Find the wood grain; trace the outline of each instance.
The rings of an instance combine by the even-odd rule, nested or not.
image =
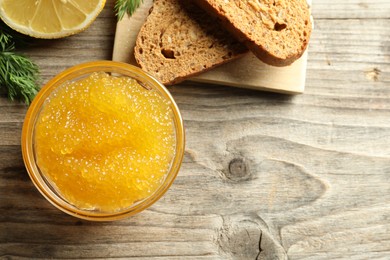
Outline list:
[[[23,165],[20,148],[20,133],[26,110],[24,105],[9,102],[3,93],[0,98],[0,259],[250,259],[388,259],[390,255],[390,29],[390,3],[386,1],[333,1],[317,0],[312,7],[316,25],[309,49],[306,89],[304,94],[296,97],[201,83],[188,82],[169,88],[183,114],[187,136],[185,158],[180,172],[174,184],[164,197],[147,210],[133,217],[118,222],[98,223],[78,220],[59,211],[46,201],[33,186]],[[76,36],[54,41],[36,41],[34,46],[23,50],[40,65],[43,83],[65,68],[85,61],[111,58],[115,27],[115,19],[112,9],[115,1],[109,1],[104,11],[88,30]]]

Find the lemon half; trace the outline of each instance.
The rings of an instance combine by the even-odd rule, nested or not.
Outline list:
[[[103,8],[106,0],[0,0],[0,17],[9,27],[21,33],[37,38],[42,38],[49,39],[60,38],[75,34],[84,30],[94,21]]]

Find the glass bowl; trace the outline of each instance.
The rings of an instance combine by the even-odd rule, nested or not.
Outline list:
[[[135,214],[147,208],[157,201],[167,191],[174,181],[180,168],[183,158],[185,142],[185,133],[182,118],[179,110],[173,98],[165,87],[155,79],[137,67],[124,63],[109,61],[95,61],[77,65],[68,69],[59,74],[52,79],[43,87],[35,98],[28,110],[24,122],[21,141],[23,158],[26,168],[32,181],[41,194],[53,205],[64,212],[78,218],[95,221],[109,221],[121,219]],[[163,98],[170,102],[170,106],[174,128],[175,140],[175,152],[168,171],[158,188],[147,197],[137,202],[126,208],[110,212],[93,209],[89,209],[79,208],[68,201],[46,176],[37,164],[36,152],[34,146],[34,139],[36,123],[48,97],[52,94],[52,92],[66,83],[80,80],[90,75],[95,72],[104,72],[116,77],[127,77],[135,79],[144,89],[156,91]]]

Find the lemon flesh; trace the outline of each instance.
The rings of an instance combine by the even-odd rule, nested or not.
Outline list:
[[[105,5],[105,0],[0,0],[0,17],[5,23],[13,29],[21,33],[37,38],[47,38],[49,39],[65,37],[83,31],[94,21]]]

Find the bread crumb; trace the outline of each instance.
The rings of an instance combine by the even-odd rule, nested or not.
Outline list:
[[[374,81],[378,81],[379,80],[379,76],[381,72],[381,70],[377,68],[374,67],[374,68],[368,70],[364,72],[367,79]]]
[[[193,41],[197,40],[198,37],[196,33],[192,30],[190,32],[190,37]]]
[[[260,11],[261,8],[259,2],[256,0],[254,1],[248,1],[248,3],[256,12]]]

